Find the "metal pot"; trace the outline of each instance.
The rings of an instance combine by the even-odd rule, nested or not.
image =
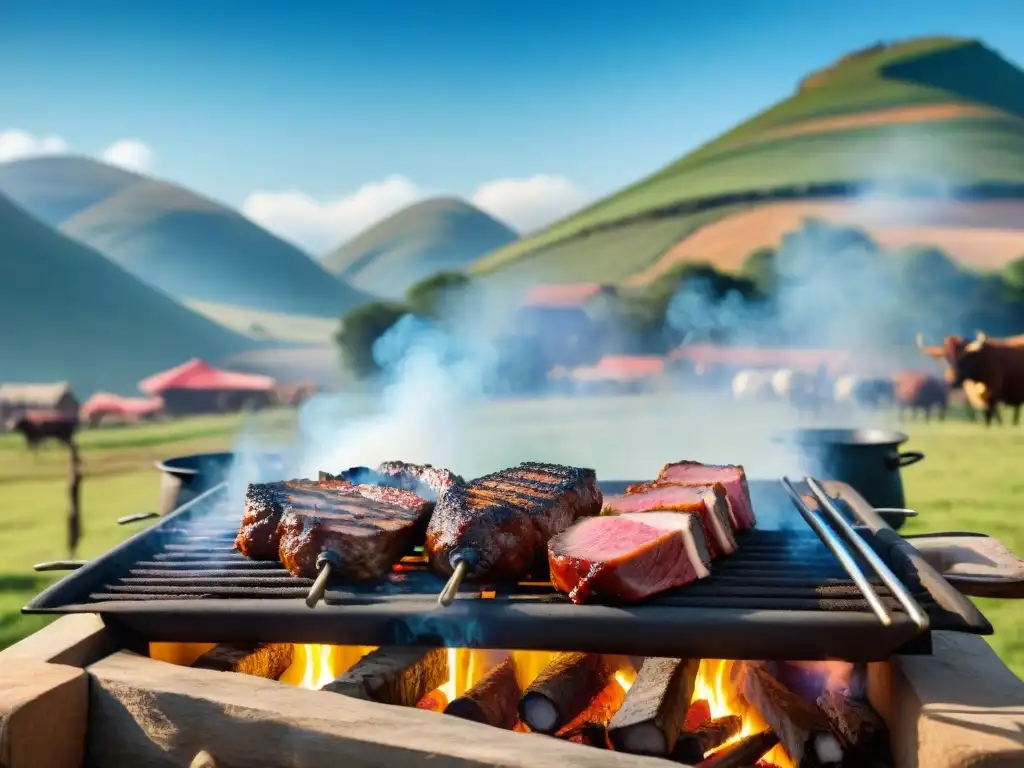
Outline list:
[[[235,455],[229,452],[187,455],[164,460],[156,463],[156,468],[162,472],[159,493],[158,512],[162,517],[225,479]]]
[[[900,452],[898,447],[909,439],[907,435],[899,431],[880,429],[820,429],[809,428],[782,432],[775,436],[775,441],[786,444],[794,448],[802,464],[801,470],[819,479],[840,481],[849,484],[871,504],[891,527],[900,528],[908,515],[899,511],[905,507],[906,501],[900,470],[922,460],[925,454],[916,451]]]

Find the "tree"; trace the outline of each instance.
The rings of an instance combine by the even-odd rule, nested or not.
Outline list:
[[[775,292],[777,287],[777,250],[773,247],[765,246],[757,249],[747,256],[740,270],[740,275],[751,281],[758,292],[764,297],[772,296]]]
[[[352,310],[342,318],[341,326],[335,336],[335,342],[340,349],[345,364],[356,377],[363,378],[371,376],[380,371],[373,358],[373,346],[375,341],[398,321],[407,311],[406,307],[399,303],[383,301],[378,301],[362,305]]]
[[[419,316],[438,319],[452,303],[466,288],[470,282],[469,278],[461,272],[439,272],[411,286],[406,292],[405,299],[409,311]]]
[[[1003,270],[1003,278],[1007,285],[1015,292],[1024,296],[1024,255],[1006,264]]]

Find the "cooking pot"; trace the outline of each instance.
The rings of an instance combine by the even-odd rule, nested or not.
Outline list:
[[[898,528],[904,523],[907,515],[894,511],[905,507],[906,501],[900,470],[922,460],[925,454],[914,451],[899,452],[899,447],[909,439],[905,433],[883,429],[853,429],[807,428],[782,432],[775,435],[774,441],[792,447],[801,463],[801,471],[822,480],[833,480],[849,484],[873,506],[890,527]]]
[[[172,458],[157,462],[156,466],[162,473],[159,494],[159,514],[163,516],[226,480],[237,455],[231,452],[196,454]],[[268,453],[256,455],[252,457],[262,469],[273,468],[282,463],[281,456]]]

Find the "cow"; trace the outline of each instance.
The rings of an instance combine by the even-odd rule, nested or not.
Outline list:
[[[921,351],[934,358],[944,360],[946,365],[945,378],[950,388],[962,388],[973,409],[983,412],[986,426],[990,426],[993,420],[1002,423],[998,408],[1001,403],[1014,408],[1013,425],[1020,425],[1020,409],[1024,402],[1024,335],[992,340],[979,330],[974,341],[968,342],[961,337],[948,336],[941,347],[924,347],[922,334],[918,334],[918,346]]]
[[[838,379],[834,385],[833,396],[836,405],[847,405],[865,408],[880,408],[894,401],[894,383],[891,379],[881,378],[870,378],[853,375],[846,375]]]
[[[10,416],[5,425],[7,431],[20,433],[24,438],[29,448],[34,449],[38,447],[40,443],[47,439],[53,439],[69,447],[73,442],[74,436],[79,426],[77,418],[71,417],[64,413],[56,411],[34,410],[24,410],[15,413]]]
[[[785,369],[777,370],[771,377],[771,384],[772,390],[776,397],[799,408],[805,408],[818,409],[823,403],[828,380],[827,372],[823,367],[813,372]]]
[[[737,399],[763,399],[769,397],[772,393],[772,374],[761,370],[751,369],[741,371],[733,377],[731,387],[733,396]]]
[[[915,371],[899,372],[894,378],[894,399],[900,418],[908,411],[914,418],[920,412],[924,412],[926,420],[930,420],[933,409],[937,410],[939,420],[944,420],[948,406],[949,387],[941,378]]]

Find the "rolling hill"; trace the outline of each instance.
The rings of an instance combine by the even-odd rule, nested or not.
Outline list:
[[[145,284],[97,252],[54,231],[0,195],[0,326],[0,381],[69,381],[80,398],[100,389],[133,394],[137,380],[197,355],[214,362],[255,348],[254,342],[194,313]]]
[[[37,217],[76,240],[99,251],[137,277],[182,302],[195,301],[275,313],[335,318],[368,297],[327,273],[313,258],[268,232],[234,210],[174,184],[111,168],[94,160],[77,157],[46,157],[22,160],[0,166],[0,191]]]
[[[888,218],[848,211],[847,219],[875,229],[916,227],[915,237],[933,238],[956,257],[971,262],[969,242],[1001,239],[1003,250],[1024,249],[1024,149],[1024,72],[977,41],[943,36],[875,46],[850,54],[800,81],[796,93],[648,177],[535,234],[489,254],[471,265],[470,272],[530,275],[540,279],[634,281],[657,274],[656,261],[673,251],[670,263],[684,258],[713,260],[711,255],[682,248],[686,241],[704,229],[779,201],[845,199],[881,188],[895,196],[949,197],[950,190],[974,189],[976,199],[996,194],[1021,200],[1022,206],[985,228],[959,223],[942,231],[942,223],[900,210]],[[748,236],[732,251],[718,238],[717,252],[734,263],[758,245]],[[614,236],[619,257],[591,258],[591,253],[607,251]],[[674,228],[680,233],[674,244],[659,236]]]
[[[325,256],[321,262],[326,269],[366,292],[391,298],[400,297],[409,286],[436,272],[462,269],[482,255],[514,241],[518,236],[512,229],[471,205],[454,198],[434,198],[411,205],[370,228]]]

